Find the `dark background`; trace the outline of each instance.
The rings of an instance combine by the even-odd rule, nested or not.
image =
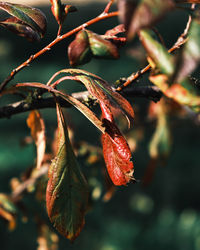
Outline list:
[[[96,184],[101,195],[99,199],[94,201],[91,209],[86,216],[86,225],[77,240],[72,244],[61,236],[58,249],[118,250],[144,250],[148,249],[171,250],[200,250],[200,202],[199,198],[200,192],[199,178],[200,174],[199,154],[200,150],[200,133],[199,128],[192,120],[184,118],[180,119],[173,118],[172,124],[173,140],[172,150],[166,165],[162,167],[158,167],[152,182],[146,188],[139,183],[118,188],[113,198],[107,203],[102,201],[103,182],[100,169],[97,168]],[[20,142],[30,134],[26,124],[27,113],[14,116],[10,119],[0,119],[0,192],[10,192],[9,182],[12,177],[19,177],[22,172],[33,164],[35,156],[34,144],[22,147]],[[50,13],[50,8],[43,8],[48,20],[48,29],[45,38],[38,44],[32,44],[1,28],[0,33],[0,81],[4,79],[10,71],[47,44],[54,38],[57,31],[56,23]],[[44,83],[58,70],[69,67],[67,56],[67,46],[71,39],[64,41],[57,45],[50,51],[35,61],[16,76],[14,82],[37,81]],[[4,223],[0,221],[0,239],[1,249],[9,250],[14,249],[36,249],[37,229],[31,211],[37,211],[45,214],[44,209],[34,203],[31,194],[25,201],[30,210],[28,223],[22,223],[20,217],[15,232],[9,232]],[[127,76],[141,68],[141,63],[130,55],[130,50],[139,44],[133,40],[121,53],[120,61],[93,60],[82,68],[98,75],[112,83],[120,77]],[[141,180],[149,161],[148,148],[148,143],[152,135],[154,127],[147,121],[146,111],[149,101],[135,98],[132,102],[141,121],[135,125],[144,127],[144,139],[139,143],[133,158],[135,166],[135,177]],[[181,11],[170,14],[159,26],[159,30],[166,40],[168,46],[172,45],[178,35],[182,32],[187,16]],[[87,119],[72,108],[69,113],[75,128],[75,140],[86,140],[98,145],[100,135]],[[71,14],[65,24],[65,30],[69,30],[97,15],[103,10],[103,5],[78,6],[79,12]],[[42,111],[47,126],[47,136],[51,137],[56,126],[56,118],[54,109],[48,109]],[[118,21],[116,17],[111,20],[103,21],[88,28],[102,35],[106,30],[112,28]],[[83,88],[72,83],[65,87],[70,92],[83,90]],[[12,97],[10,100],[7,96],[0,99],[0,106],[19,100]]]

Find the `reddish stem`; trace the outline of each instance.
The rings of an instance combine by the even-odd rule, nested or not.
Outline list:
[[[114,2],[114,0],[110,0],[106,7],[105,8],[103,12],[103,14],[107,14],[109,11],[111,7]]]
[[[80,31],[82,29],[89,26],[102,20],[116,16],[118,16],[119,12],[117,11],[114,12],[101,14],[101,15],[92,19],[85,23],[66,33],[61,36],[57,36],[55,40],[52,41],[52,42],[42,49],[35,54],[30,56],[29,59],[24,62],[19,66],[13,70],[12,71],[6,79],[1,83],[0,88],[0,92],[4,89],[8,82],[9,82],[13,79],[16,74],[24,68],[28,66],[30,63],[43,54],[48,51],[55,45],[61,41]]]

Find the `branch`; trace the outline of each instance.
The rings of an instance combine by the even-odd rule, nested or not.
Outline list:
[[[161,99],[162,95],[162,91],[156,86],[132,86],[134,87],[124,89],[120,92],[123,96],[128,97],[141,97],[149,99],[155,102],[157,102]]]
[[[192,19],[191,15],[189,15],[184,32],[180,35],[175,43],[168,51],[170,53],[171,53],[180,48],[186,41],[187,43],[187,37],[191,23]],[[123,85],[118,87],[117,90],[118,91],[120,91],[129,85],[134,81],[140,77],[142,75],[146,73],[151,70],[151,66],[149,63],[147,66],[140,70],[135,73],[132,74],[128,77]],[[195,7],[194,3],[191,7],[191,8],[193,11]]]
[[[24,68],[28,66],[37,58],[48,51],[55,45],[65,39],[78,32],[82,29],[87,27],[102,20],[116,16],[118,16],[118,11],[114,11],[116,12],[104,13],[96,17],[70,31],[66,33],[61,36],[57,36],[55,40],[54,40],[49,44],[45,47],[35,54],[30,56],[29,59],[22,63],[21,65],[14,69],[12,71],[5,80],[1,83],[0,88],[0,93],[4,89],[9,82],[13,79],[16,74]]]
[[[19,200],[21,195],[25,193],[30,186],[35,184],[37,180],[46,174],[47,174],[49,167],[49,165],[47,164],[43,166],[37,171],[37,175],[36,173],[35,175],[30,177],[30,178],[23,182],[12,192],[11,197],[12,200],[15,201]]]
[[[55,99],[52,97],[48,97],[50,98],[33,99],[31,103],[27,103],[27,102],[28,101],[24,100],[1,107],[0,108],[0,118],[9,118],[14,115],[37,109],[51,108],[55,108]],[[156,102],[160,100],[162,93],[157,86],[139,86],[135,86],[132,88],[125,89],[120,93],[126,97],[132,97],[130,98],[138,97],[142,97],[150,99]],[[87,100],[90,96],[89,92],[88,91],[85,91],[81,92],[73,93],[72,96],[81,101],[83,101]],[[72,106],[72,105],[64,100],[60,97],[57,97],[61,106],[67,108],[73,107]]]

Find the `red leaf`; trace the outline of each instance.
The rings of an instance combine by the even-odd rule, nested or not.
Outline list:
[[[134,168],[133,163],[131,160],[131,152],[129,147],[125,139],[114,122],[114,120],[111,112],[109,108],[105,106],[105,105],[102,101],[100,104],[102,112],[102,117],[104,124],[106,128],[106,133],[102,135],[102,142],[104,159],[105,161],[109,176],[114,184],[119,186],[121,185],[125,185],[132,180],[134,180],[133,174],[134,172]]]

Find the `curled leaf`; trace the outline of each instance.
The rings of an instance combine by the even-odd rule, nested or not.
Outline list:
[[[107,106],[102,102],[101,101],[102,118],[106,129],[106,133],[102,135],[103,154],[107,169],[109,175],[113,183],[118,186],[121,185],[125,185],[131,181],[132,180],[134,180],[133,174],[134,172],[134,168],[133,163],[131,160],[131,152],[129,147],[125,139],[119,130],[115,123],[111,112]]]
[[[9,19],[9,18],[6,20],[1,22],[4,27],[8,28],[18,34],[27,38],[27,39],[34,40],[33,37],[37,40],[43,37],[46,31],[46,18],[44,14],[38,9],[30,7],[24,5],[8,3],[9,2],[0,2],[0,8],[8,13],[15,18]],[[21,30],[22,34],[19,34]],[[32,37],[32,39],[29,38]]]
[[[113,43],[105,39],[104,39],[99,35],[95,33],[88,30],[87,31],[88,37],[91,50],[94,56],[97,57],[108,59],[117,59],[119,58],[119,54],[118,49]]]
[[[72,41],[68,47],[68,54],[70,65],[75,66],[84,64],[90,61],[92,57],[92,53],[90,47],[88,36],[86,31],[84,30],[80,30],[82,31],[78,32],[74,40]]]
[[[42,163],[45,153],[46,143],[45,130],[45,126],[43,118],[42,118],[40,113],[36,110],[32,111],[31,111],[27,119],[27,124],[30,129],[31,129],[31,135],[35,142],[37,149],[37,162],[36,166],[38,170],[41,167]]]
[[[85,222],[84,217],[87,209],[88,195],[88,189],[86,181],[79,167],[71,145],[69,139],[66,124],[60,107],[57,102],[57,106],[58,132],[58,148],[56,156],[51,165],[49,171],[49,178],[47,186],[46,195],[46,203],[48,215],[51,221],[59,232],[68,239],[73,240],[78,236]]]
[[[99,100],[99,102],[104,102],[113,112],[118,111],[122,112],[125,116],[127,119],[129,123],[131,126],[133,122],[134,112],[129,102],[123,97],[118,93],[114,91],[108,83],[104,80],[98,76],[83,70],[77,69],[64,69],[60,71],[58,71],[51,79],[51,83],[55,77],[62,73],[66,73],[71,74],[75,76],[75,80],[82,82],[88,90],[92,96],[93,96]]]

